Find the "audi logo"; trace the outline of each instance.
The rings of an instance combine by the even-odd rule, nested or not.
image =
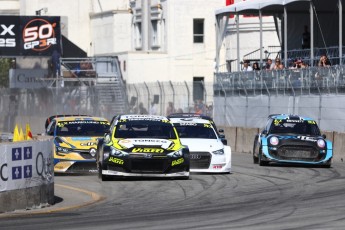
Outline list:
[[[201,155],[197,154],[190,154],[190,159],[196,159],[194,160],[198,159],[201,159]]]

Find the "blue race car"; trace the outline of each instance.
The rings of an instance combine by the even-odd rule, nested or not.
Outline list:
[[[331,164],[333,153],[332,141],[326,140],[326,135],[321,135],[320,131],[315,120],[309,118],[296,115],[276,114],[268,115],[268,119],[266,126],[262,132],[256,135],[253,148],[253,159],[254,163],[263,166],[267,165],[271,162],[290,164],[295,164],[318,165],[329,168]]]

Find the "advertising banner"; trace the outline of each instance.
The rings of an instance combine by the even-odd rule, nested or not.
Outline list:
[[[44,140],[46,141],[26,142],[19,142],[0,145],[0,192],[38,186],[45,184],[53,183],[54,179],[52,151],[52,140]]]
[[[51,55],[55,49],[61,54],[61,40],[60,17],[34,16],[0,16],[0,56],[51,56]]]

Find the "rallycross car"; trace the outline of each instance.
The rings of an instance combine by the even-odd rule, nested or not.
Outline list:
[[[181,114],[180,116],[176,114],[170,117],[171,122],[173,123],[180,137],[182,144],[188,147],[190,152],[190,171],[193,172],[225,173],[230,173],[231,169],[231,149],[224,137],[219,135],[215,128],[214,122],[208,117],[185,115]]]
[[[319,165],[330,168],[333,155],[332,141],[326,140],[326,136],[321,134],[316,122],[311,118],[294,115],[278,114],[269,115],[266,126],[262,132],[255,136],[253,151],[253,161],[261,166],[266,165],[271,162],[290,164],[298,164]]]
[[[105,133],[109,130],[110,125],[108,120],[104,118],[98,117],[75,115],[71,116],[57,115],[48,118],[46,124],[46,134],[54,137],[54,172],[59,173],[76,173],[97,172],[95,155],[96,157],[97,139],[103,137]]]
[[[168,118],[163,116],[143,115],[119,115],[114,118],[110,128],[110,132],[106,134],[104,138],[99,140],[97,150],[97,165],[99,172],[99,176],[102,180],[106,180],[110,177],[173,177],[178,177],[185,179],[189,179],[189,150],[181,144],[179,137],[173,125]]]

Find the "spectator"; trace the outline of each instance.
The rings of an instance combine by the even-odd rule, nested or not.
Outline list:
[[[249,71],[253,71],[253,69],[250,65],[250,62],[246,60],[245,62],[244,60],[243,67],[242,71],[246,72]]]
[[[152,115],[157,115],[157,110],[156,105],[153,100],[151,103],[151,105],[149,109],[149,114]]]
[[[256,63],[253,63],[253,70],[256,71],[260,71],[260,68],[258,62],[254,62]]]
[[[308,26],[306,24],[304,27],[304,31],[302,35],[302,49],[310,49],[310,34],[308,30]]]
[[[320,67],[327,67],[331,66],[331,64],[327,56],[325,55],[321,55],[318,65]]]
[[[284,70],[285,68],[285,67],[283,63],[280,63],[278,66],[279,71],[280,70]]]
[[[168,106],[166,110],[166,116],[168,116],[173,113],[175,113],[175,110],[173,102],[168,102]]]
[[[147,109],[144,107],[142,102],[140,102],[138,108],[139,110],[139,114],[148,114]]]
[[[183,113],[183,112],[182,108],[178,108],[177,113]]]
[[[273,69],[276,70],[280,70],[280,67],[279,67],[281,63],[281,61],[278,57],[277,59],[276,57],[275,62]]]
[[[205,105],[201,100],[197,100],[195,103],[195,113],[200,114],[205,114],[206,110],[206,106]]]
[[[265,65],[264,69],[267,70],[272,70],[274,66],[273,62],[272,64],[272,59],[267,59],[266,65]]]
[[[61,76],[60,63],[60,57],[61,57],[59,53],[55,48],[52,54],[51,61],[51,62],[53,73],[53,77],[56,77],[56,75]]]

